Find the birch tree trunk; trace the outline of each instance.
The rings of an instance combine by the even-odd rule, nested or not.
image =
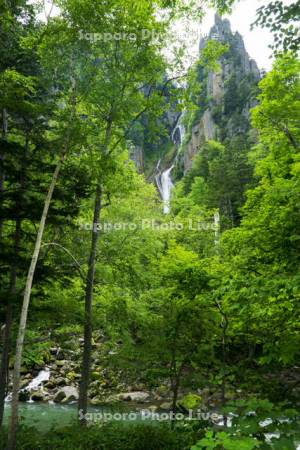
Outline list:
[[[21,313],[17,340],[15,362],[13,376],[13,385],[11,411],[10,426],[7,450],[14,450],[16,446],[16,437],[18,422],[18,399],[20,379],[20,373],[26,327],[33,279],[40,251],[46,221],[55,186],[58,178],[61,167],[65,158],[65,152],[64,152],[55,168],[45,201],[34,249],[27,277]]]

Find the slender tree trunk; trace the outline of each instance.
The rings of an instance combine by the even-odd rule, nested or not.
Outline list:
[[[3,336],[3,348],[1,358],[0,381],[0,429],[3,425],[3,421],[5,402],[5,398],[7,394],[7,390],[9,374],[9,362],[10,346],[10,342],[12,322],[12,303],[9,298],[6,309],[5,322],[5,326]]]
[[[83,426],[87,423],[84,417],[87,411],[88,392],[90,373],[92,342],[92,312],[93,294],[95,271],[97,246],[99,238],[99,224],[102,200],[102,187],[100,182],[97,187],[95,198],[92,239],[89,260],[87,277],[86,281],[85,304],[84,340],[83,356],[81,374],[78,408],[80,413],[80,421]]]
[[[222,309],[221,305],[218,306],[221,316],[222,314],[222,321],[221,325],[222,329],[222,371],[223,369],[222,381],[221,390],[222,404],[223,408],[226,404],[226,379],[227,357],[226,351],[227,347],[227,336],[228,320],[226,315]],[[228,419],[227,415],[225,413],[223,416],[224,426],[227,427]]]
[[[171,424],[171,428],[174,429],[176,421],[175,419],[175,415],[177,410],[177,406],[178,396],[180,381],[180,375],[178,374],[176,374],[172,382],[172,394],[173,392],[172,401],[172,407],[171,411],[172,413]]]
[[[4,410],[5,402],[5,398],[7,394],[7,390],[9,374],[9,362],[10,346],[10,342],[12,322],[13,313],[12,312],[12,302],[9,300],[6,311],[5,322],[5,326],[3,338],[3,348],[1,358],[0,381],[0,428],[2,427],[3,423]]]
[[[4,165],[4,151],[1,147],[0,152],[0,200],[1,204],[3,203],[4,183],[5,179],[4,170],[3,163]],[[7,121],[7,112],[5,108],[3,108],[2,113],[2,146],[6,140],[7,132],[8,128]],[[2,239],[3,221],[4,220],[0,219],[0,242]]]
[[[256,342],[251,342],[250,344],[249,342],[248,353],[248,359],[250,362],[251,363],[253,362],[256,350]]]
[[[9,374],[9,359],[11,348],[11,336],[13,320],[13,309],[16,298],[17,275],[18,267],[18,261],[20,248],[22,220],[20,217],[16,217],[15,231],[14,236],[14,253],[12,262],[10,279],[9,294],[6,310],[5,325],[3,341],[3,351],[1,357],[0,380],[0,428],[3,426],[3,420],[5,403],[5,399],[8,390]],[[27,160],[29,148],[29,136],[27,131],[26,138],[25,153],[22,159],[22,169],[20,175],[20,194],[16,203],[16,209],[18,215],[21,210],[22,206],[23,191],[25,188],[25,175],[27,164]],[[7,130],[7,125],[6,127],[5,133]]]
[[[7,394],[7,390],[9,370],[9,359],[11,343],[11,333],[13,318],[13,301],[16,295],[17,272],[17,268],[19,251],[20,240],[21,236],[21,220],[17,218],[15,232],[14,256],[11,271],[9,295],[6,311],[5,325],[3,341],[3,349],[1,357],[0,382],[0,428],[2,427],[3,421],[5,398]]]
[[[16,348],[16,352],[13,379],[13,386],[11,412],[8,446],[8,450],[14,450],[16,446],[16,437],[18,422],[18,399],[20,379],[20,371],[21,367],[24,341],[29,306],[33,279],[40,251],[46,221],[53,193],[58,177],[62,165],[65,157],[65,151],[61,157],[57,165],[53,174],[51,183],[45,200],[44,207],[36,239],[35,246],[30,265],[27,277],[19,326]]]
[[[86,421],[85,416],[87,412],[88,397],[88,393],[90,374],[91,356],[92,342],[93,296],[97,246],[99,238],[99,227],[98,227],[102,205],[102,197],[103,189],[101,181],[99,181],[97,187],[95,196],[94,211],[92,236],[87,275],[85,291],[85,311],[84,334],[84,343],[82,363],[81,374],[81,379],[79,389],[79,399],[78,403],[79,421],[82,426],[86,426]],[[103,148],[104,155],[107,155],[111,138],[112,126],[112,120],[110,115],[107,124]]]
[[[177,405],[179,389],[181,380],[181,376],[184,365],[184,361],[182,361],[179,368],[176,359],[176,355],[177,339],[178,329],[176,326],[176,331],[173,346],[172,352],[171,367],[171,375],[170,380],[171,378],[172,400],[172,405],[171,410],[172,414],[171,421],[171,429],[174,429],[176,421],[175,416],[177,409]]]

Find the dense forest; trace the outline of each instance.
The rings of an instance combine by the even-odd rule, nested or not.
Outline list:
[[[242,34],[232,31],[230,13],[239,0],[58,0],[50,1],[2,0],[0,6],[0,341],[0,449],[189,450],[245,450],[260,449],[291,450],[300,448],[300,39],[300,1],[262,1],[251,30],[268,29],[272,37],[272,70],[264,70],[248,55]],[[197,58],[186,66],[184,46],[176,48],[176,30],[185,18],[201,24],[209,7],[215,9],[215,22],[209,33],[201,38]]]

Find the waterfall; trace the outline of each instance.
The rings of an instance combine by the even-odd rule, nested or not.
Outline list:
[[[170,211],[170,206],[171,192],[174,185],[173,185],[170,174],[174,166],[173,164],[169,169],[168,169],[162,172],[161,173],[160,166],[160,160],[157,165],[157,170],[158,172],[155,178],[157,186],[161,195],[163,202],[163,208],[164,214],[168,214]]]
[[[30,393],[37,390],[37,389],[41,387],[42,389],[44,381],[49,381],[50,377],[50,371],[47,367],[45,370],[41,370],[35,378],[24,388],[19,391],[22,392],[26,392]],[[8,402],[12,400],[12,395],[10,392],[5,399],[5,401],[9,401]]]
[[[171,134],[171,138],[177,149],[176,155],[171,166],[167,169],[162,172],[160,166],[161,162],[161,158],[157,163],[155,180],[163,201],[163,208],[164,214],[168,214],[170,211],[170,207],[171,193],[174,186],[171,177],[171,173],[177,161],[179,153],[180,147],[184,139],[185,133],[185,128],[182,122],[185,112],[183,112],[178,119],[173,130]]]
[[[215,238],[215,245],[217,245],[219,244],[220,228],[220,215],[218,210],[214,215],[214,220]]]
[[[22,390],[24,391],[31,392],[35,390],[39,387],[43,385],[41,384],[46,381],[49,381],[50,377],[50,371],[47,367],[45,370],[41,370],[37,376]]]
[[[184,111],[179,117],[174,128],[172,132],[171,137],[172,140],[175,145],[181,146],[184,140],[184,139],[186,132],[185,127],[183,123],[183,120],[186,113],[186,111]],[[179,132],[179,139],[177,139],[178,134]]]
[[[170,175],[174,165],[171,166],[171,167],[162,173],[161,178],[161,185],[162,189],[161,193],[164,205],[164,213],[167,214],[170,212],[170,205],[171,193],[172,189],[174,186],[171,179]]]

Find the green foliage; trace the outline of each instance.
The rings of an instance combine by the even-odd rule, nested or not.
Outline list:
[[[212,4],[216,7],[221,14],[222,14],[226,12],[230,12],[231,8],[231,4],[232,6],[236,0],[212,0]]]
[[[206,433],[205,438],[201,439],[196,445],[191,447],[191,450],[203,449],[212,450],[216,449],[221,448],[225,450],[252,450],[256,448],[259,448],[257,439],[248,437],[234,437],[230,436],[227,432],[219,432],[215,434],[211,431]]]
[[[91,448],[95,450],[182,450],[189,447],[190,441],[189,435],[171,430],[168,425],[150,424],[127,424],[110,423],[97,427],[90,427],[85,430],[78,429],[78,426],[55,430],[45,434],[41,434],[33,429],[24,429],[19,431],[19,442],[16,450],[26,450],[32,448],[36,450],[84,450],[87,448]],[[0,434],[0,448],[4,450],[5,446],[4,433]]]
[[[299,49],[300,45],[299,26],[300,8],[300,4],[299,0],[286,4],[282,1],[276,0],[278,1],[273,1],[266,5],[260,7],[257,12],[257,18],[253,26],[261,26],[270,30],[274,35],[274,43],[271,47],[276,53],[284,51],[292,51],[296,53]]]
[[[214,40],[209,40],[201,53],[200,59],[200,63],[205,69],[209,71],[217,72],[220,68],[219,60],[229,49],[228,44],[224,44]]]
[[[228,294],[228,306],[235,315],[237,298],[242,307],[237,315],[236,331],[256,335],[256,341],[264,344],[264,352],[259,362],[279,361],[286,364],[297,358],[299,345],[296,320],[299,291],[299,280],[298,265],[299,253],[294,244],[298,231],[299,218],[298,213],[299,183],[297,170],[293,170],[298,157],[299,128],[296,123],[299,112],[299,62],[291,56],[287,55],[276,63],[274,69],[261,83],[260,105],[253,110],[253,120],[260,133],[260,142],[253,155],[256,159],[256,172],[260,182],[257,187],[247,192],[248,199],[243,212],[243,219],[240,227],[224,234],[223,240],[225,253],[228,257],[228,269],[231,274],[226,290]],[[268,316],[269,328],[265,329],[265,320]],[[237,268],[232,274],[232,264]],[[250,275],[245,279],[246,274]]]
[[[290,409],[284,405],[280,405],[276,406],[267,400],[259,400],[254,398],[250,400],[243,400],[227,405],[223,413],[231,415],[232,424],[230,427],[221,431],[215,430],[211,430],[207,431],[205,437],[199,441],[196,445],[191,447],[191,450],[202,449],[216,449],[220,448],[230,450],[237,449],[251,450],[256,448],[267,449],[278,449],[280,448],[291,449],[295,448],[295,443],[299,438],[299,413],[295,410]]]
[[[23,361],[24,364],[28,370],[36,366],[42,367],[49,361],[50,357],[50,341],[43,342],[40,333],[34,331],[28,330],[26,336],[26,340],[27,344],[25,347]]]
[[[64,0],[59,2],[62,13],[45,24],[35,23],[33,10],[20,1],[4,8],[0,31],[7,40],[7,50],[1,42],[0,106],[4,128],[0,142],[2,187],[0,192],[1,232],[1,319],[4,315],[7,300],[13,302],[16,317],[45,193],[57,158],[68,141],[69,151],[54,194],[35,279],[23,364],[30,368],[46,365],[50,357],[50,346],[75,347],[84,325],[84,290],[93,218],[92,206],[96,188],[100,181],[103,188],[100,239],[96,254],[93,327],[103,338],[100,365],[124,369],[124,373],[152,388],[163,385],[163,396],[172,392],[175,404],[182,387],[197,389],[208,386],[222,392],[221,406],[236,395],[235,389],[239,383],[248,391],[269,392],[275,402],[291,390],[291,385],[270,389],[270,372],[279,373],[284,367],[294,373],[299,360],[300,238],[299,154],[300,132],[300,62],[291,52],[276,59],[273,70],[260,82],[256,106],[252,113],[253,132],[244,113],[245,106],[252,103],[257,93],[257,79],[241,72],[241,62],[232,39],[228,46],[209,40],[200,60],[188,72],[186,89],[177,89],[166,79],[167,63],[160,53],[171,18],[187,13],[196,3],[119,0],[115,2],[93,2],[86,0]],[[195,436],[193,426],[176,424],[175,432],[157,425],[112,424],[86,430],[71,428],[42,435],[21,429],[19,448],[54,448],[148,449],[186,449],[199,440],[193,448],[221,449],[292,448],[298,437],[298,412],[277,404],[255,399],[251,402],[227,403],[226,414],[233,413],[231,428],[199,425]],[[164,167],[174,160],[176,148],[169,140],[171,128],[168,113],[176,116],[179,105],[177,97],[184,98],[186,134],[185,143],[189,141],[193,127],[210,107],[217,129],[216,140],[203,143],[190,171],[178,182],[174,191],[171,215],[163,216],[156,188],[138,174],[130,157],[132,146],[141,143],[146,151],[145,175],[153,178],[153,164],[162,156]],[[224,105],[208,97],[206,87],[209,73],[218,71],[220,63],[231,64],[236,72],[226,81]],[[298,10],[284,9],[282,17],[267,22],[287,36],[283,46],[295,50],[295,29],[284,27]],[[137,40],[97,40],[79,39],[79,30],[88,30],[92,33],[135,31]],[[189,393],[180,403],[186,408],[197,407],[206,397]],[[261,20],[282,10],[279,2],[260,10]],[[158,40],[141,39],[143,29],[160,34]],[[234,2],[214,1],[224,13]],[[166,8],[166,22],[158,19],[157,6]],[[280,431],[280,438],[269,443],[265,434]],[[91,374],[92,381],[99,381],[99,371],[97,366]],[[77,375],[70,370],[68,377],[73,383]],[[217,223],[217,212],[221,217],[221,228]]]
[[[210,210],[219,209],[221,213],[222,223],[222,229],[228,228],[239,223],[240,217],[240,209],[245,201],[245,191],[247,186],[251,180],[252,169],[247,157],[248,147],[244,140],[237,137],[224,146],[218,142],[210,141],[203,146],[203,150],[195,157],[192,167],[183,180],[184,191],[184,195],[188,195],[194,205],[198,205]]]

